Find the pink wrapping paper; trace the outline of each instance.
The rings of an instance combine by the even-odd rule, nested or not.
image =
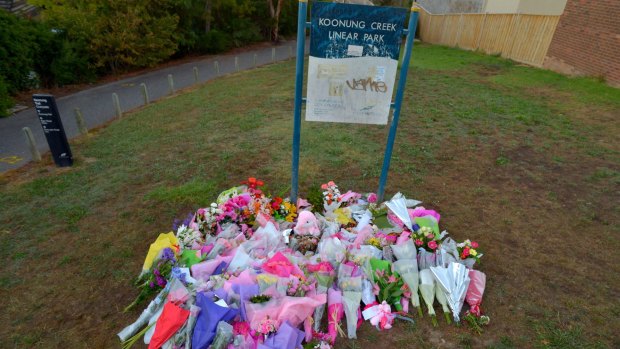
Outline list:
[[[191,276],[196,279],[207,281],[209,280],[209,278],[218,266],[223,262],[228,264],[232,260],[233,256],[218,256],[214,259],[203,262],[196,264],[191,267]]]
[[[284,256],[281,252],[277,252],[274,256],[264,263],[263,262],[262,268],[265,272],[269,273],[283,277],[288,277],[292,274],[297,275],[303,275],[303,272],[299,268],[299,267],[291,263],[286,256]]]
[[[469,270],[469,275],[470,281],[468,289],[466,295],[466,300],[470,307],[470,312],[476,316],[481,316],[482,314],[480,307],[482,299],[486,284],[486,276],[484,273],[477,270]]]
[[[290,297],[288,296],[277,299],[273,299],[267,302],[259,304],[255,304],[250,302],[246,302],[246,312],[251,328],[256,329],[262,320],[268,317],[275,320],[280,324],[287,320],[292,326],[297,327],[303,323],[307,317],[313,315],[314,308],[326,302],[326,295],[321,295],[315,295],[311,297]]]
[[[330,338],[332,343],[334,343],[339,332],[337,329],[344,315],[344,310],[342,302],[342,292],[331,287],[328,291],[328,335]]]

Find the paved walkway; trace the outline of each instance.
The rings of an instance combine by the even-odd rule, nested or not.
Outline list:
[[[253,69],[254,65],[258,66],[288,59],[296,55],[296,42],[290,41],[279,46],[269,47],[241,53],[215,56],[202,60],[170,67],[99,86],[57,99],[57,104],[65,130],[69,139],[76,137],[79,133],[75,118],[75,108],[81,108],[88,129],[98,126],[115,117],[115,113],[111,93],[118,93],[122,111],[128,111],[145,104],[140,89],[141,82],[147,85],[151,102],[169,94],[168,73],[173,75],[175,89],[181,89],[196,84],[193,67],[198,67],[198,84],[236,71],[235,62],[237,57],[239,70]],[[29,127],[32,131],[41,154],[49,150],[42,128],[34,108],[30,108],[8,118],[0,118],[0,173],[23,166],[32,159],[22,131],[22,127]],[[216,61],[219,66],[219,75],[216,69]],[[275,47],[275,60],[272,54]]]

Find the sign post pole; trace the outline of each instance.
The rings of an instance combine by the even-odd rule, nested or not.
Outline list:
[[[412,5],[408,28],[404,57],[402,62],[395,101],[392,120],[391,122],[383,163],[377,194],[377,202],[382,202],[384,198],[384,194],[392,153],[395,138],[398,124],[406,81],[417,24],[419,14],[419,10],[414,3]]]
[[[304,67],[306,28],[307,6],[307,0],[299,0],[298,9],[297,51],[296,64],[295,94],[294,117],[293,146],[291,180],[291,202],[296,203],[298,195],[299,154],[300,150],[300,140],[301,118],[302,99],[303,81]]]

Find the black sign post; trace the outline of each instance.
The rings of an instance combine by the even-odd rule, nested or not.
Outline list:
[[[40,94],[34,94],[33,97],[34,104],[47,140],[52,155],[57,166],[62,167],[72,166],[73,162],[72,155],[66,135],[59,114],[55,99],[52,95]]]

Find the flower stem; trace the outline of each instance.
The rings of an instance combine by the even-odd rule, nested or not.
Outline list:
[[[451,320],[450,313],[448,312],[444,312],[444,315],[447,323],[450,324],[451,324],[452,321]]]
[[[435,315],[431,315],[431,320],[434,327],[438,327],[438,323]]]
[[[122,343],[122,349],[128,349],[132,347],[151,327],[155,325],[155,322],[154,322],[143,329],[132,337],[123,342]]]
[[[423,317],[423,312],[421,306],[417,308],[419,317]]]

